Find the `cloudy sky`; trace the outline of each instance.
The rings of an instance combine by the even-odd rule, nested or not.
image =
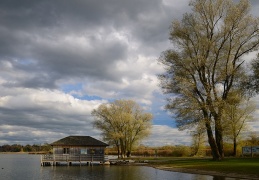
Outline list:
[[[158,86],[157,74],[163,72],[162,66],[158,64],[157,60],[161,52],[171,47],[168,37],[170,23],[175,19],[180,19],[184,13],[190,11],[188,4],[189,0],[75,0],[24,0],[20,1],[14,0],[1,0],[0,5],[0,144],[33,144],[50,143],[60,138],[70,135],[89,135],[101,140],[100,131],[93,128],[92,123],[91,111],[102,103],[112,101],[116,99],[133,99],[154,115],[152,133],[149,139],[142,142],[147,145],[187,144],[191,141],[187,132],[179,132],[175,126],[174,122],[163,109],[165,99]],[[252,14],[258,15],[259,1],[253,0]],[[254,129],[259,129],[258,123],[251,124]]]

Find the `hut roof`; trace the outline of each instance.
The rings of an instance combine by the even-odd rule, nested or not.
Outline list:
[[[54,142],[50,145],[55,146],[61,146],[65,145],[74,146],[109,146],[109,145],[103,142],[89,136],[69,136],[67,137],[66,137],[57,141]]]

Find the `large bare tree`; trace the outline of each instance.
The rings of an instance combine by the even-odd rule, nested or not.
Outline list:
[[[134,101],[130,100],[117,100],[110,103],[106,103],[101,105],[96,109],[92,110],[92,116],[94,116],[94,121],[93,123],[95,127],[102,131],[103,136],[104,140],[108,141],[117,147],[118,153],[118,157],[120,153],[121,157],[130,156],[133,146],[141,140],[149,135],[151,127],[152,114],[144,112],[142,108]]]
[[[223,139],[222,114],[230,93],[240,89],[239,85],[246,77],[245,71],[242,67],[244,62],[243,55],[256,50],[259,43],[259,20],[253,17],[249,14],[250,6],[249,1],[245,0],[235,3],[231,0],[194,0],[189,3],[192,8],[192,12],[184,14],[182,21],[173,21],[170,33],[170,39],[173,45],[173,49],[163,52],[159,60],[165,67],[166,72],[160,76],[161,86],[165,93],[172,95],[168,100],[167,108],[173,113],[179,127],[203,120],[206,129],[209,143],[212,151],[213,159],[218,160],[224,158],[223,143]]]

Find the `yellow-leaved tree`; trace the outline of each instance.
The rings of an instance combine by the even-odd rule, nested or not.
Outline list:
[[[129,157],[131,154],[132,148],[144,138],[148,136],[150,132],[151,126],[152,114],[150,113],[144,112],[143,108],[134,101],[130,100],[117,100],[113,102],[101,104],[98,108],[92,111],[92,116],[95,118],[93,123],[96,128],[102,131],[102,133],[104,140],[117,147],[118,156],[125,157],[125,156]]]

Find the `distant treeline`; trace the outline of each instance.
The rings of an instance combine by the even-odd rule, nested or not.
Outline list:
[[[51,152],[52,148],[50,144],[38,145],[25,145],[25,146],[17,144],[9,145],[8,144],[0,146],[0,152]]]
[[[211,151],[211,147],[206,144],[199,148],[199,150],[195,149],[194,145],[189,146],[179,145],[172,145],[156,147],[152,147],[141,145],[133,149],[132,153],[130,154],[133,156],[150,156],[157,157],[155,156],[162,157],[184,157],[201,156],[199,157],[211,156],[212,152]],[[242,147],[247,146],[259,146],[259,142],[258,138],[251,138],[251,139],[240,141],[237,147],[237,156],[241,156],[242,154]],[[224,143],[224,152],[226,157],[233,156],[233,145],[230,143]],[[116,148],[111,148],[111,147],[106,149],[105,153],[107,154],[105,155],[117,155],[117,151]]]
[[[192,153],[192,148],[189,146],[185,146],[181,145],[177,146],[170,146],[154,147],[150,147],[141,145],[136,148],[134,148],[131,154],[133,156],[152,156],[156,157],[157,156],[162,157],[166,157],[170,156],[175,157],[186,157],[191,155]],[[107,156],[108,155],[117,155],[117,151],[116,148],[107,148],[105,152]],[[206,149],[203,150],[206,152]]]
[[[166,157],[170,156],[175,157],[179,157],[202,156],[211,156],[211,150],[209,146],[205,144],[205,145],[199,148],[198,153],[195,153],[195,149],[193,145],[189,146],[179,145],[172,145],[156,147],[152,147],[143,145],[140,145],[134,148],[131,155],[134,156],[151,156],[155,157],[157,156],[162,157]],[[9,145],[4,145],[0,146],[0,152],[17,152],[40,153],[52,153],[52,148],[50,144],[44,143],[46,144],[40,145],[35,145],[37,144],[31,145],[21,145],[17,144]],[[237,154],[239,157],[242,153],[242,147],[245,146],[259,146],[259,140],[256,135],[254,138],[251,138],[246,140],[240,141],[237,150]],[[225,156],[232,156],[232,153],[233,147],[231,143],[225,143],[224,146]],[[117,155],[117,149],[111,146],[106,148],[105,153],[107,155]]]

